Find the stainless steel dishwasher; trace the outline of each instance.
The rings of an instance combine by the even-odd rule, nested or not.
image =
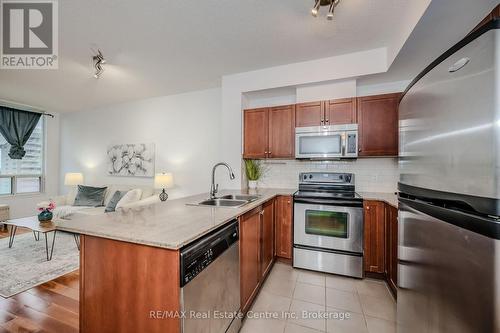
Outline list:
[[[183,317],[181,321],[181,331],[185,333],[215,333],[238,332],[241,326],[240,301],[240,291],[239,272],[240,268],[239,257],[239,236],[238,223],[235,219],[228,225],[196,241],[181,249],[180,254],[181,294],[181,308],[183,312]]]

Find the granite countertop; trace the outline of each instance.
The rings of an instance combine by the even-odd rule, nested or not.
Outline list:
[[[398,208],[398,198],[396,193],[394,192],[390,193],[386,192],[356,192],[365,200],[374,200],[383,201],[396,208]]]
[[[72,220],[61,220],[57,222],[57,229],[64,231],[122,241],[176,250],[220,226],[251,210],[278,195],[292,195],[297,189],[259,189],[253,192],[243,190],[229,191],[221,191],[218,195],[231,194],[259,194],[260,198],[240,208],[196,206],[187,204],[197,203],[208,198],[208,193],[177,199],[142,207],[111,213],[80,218]]]

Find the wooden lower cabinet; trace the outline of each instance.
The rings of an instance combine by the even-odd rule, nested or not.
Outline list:
[[[365,275],[372,277],[382,278],[386,280],[393,295],[397,297],[398,243],[398,208],[381,201],[366,200],[364,203],[364,253]]]
[[[389,286],[394,295],[396,296],[397,286],[398,255],[398,210],[394,207],[390,205],[386,204],[386,215],[385,213],[386,221],[386,275]]]
[[[386,244],[385,237],[385,203],[380,201],[368,201],[364,201],[364,254],[365,272],[385,274],[385,248]]]
[[[156,319],[157,311],[163,313],[180,311],[180,292],[179,251],[160,248],[82,235],[81,240],[80,267],[80,333],[93,333],[97,332],[108,333],[122,332],[127,333],[145,332],[158,333],[179,333],[180,319],[175,317]]]
[[[242,312],[247,312],[258,290],[261,275],[260,274],[261,238],[261,208],[259,207],[240,217],[239,227],[240,229],[240,295]]]
[[[276,256],[281,258],[288,259],[292,259],[292,239],[293,241],[292,226],[293,201],[291,196],[280,196],[276,198],[275,207],[275,248]]]
[[[250,307],[262,284],[270,270],[274,261],[274,199],[268,201],[261,206],[256,208],[240,217],[240,292],[242,313],[245,313]]]
[[[264,279],[267,274],[270,270],[272,266],[274,259],[274,200],[271,200],[264,204],[261,214],[261,248],[262,254],[261,259],[261,271],[260,278]]]

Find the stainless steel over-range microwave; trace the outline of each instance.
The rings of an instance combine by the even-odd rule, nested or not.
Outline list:
[[[349,158],[358,158],[358,124],[346,124],[344,125],[316,126],[312,127],[300,127],[296,128],[295,143],[295,153],[297,159],[326,159]]]

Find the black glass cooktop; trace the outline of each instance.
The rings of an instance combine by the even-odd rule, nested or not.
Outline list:
[[[295,197],[300,198],[308,198],[331,199],[352,199],[356,200],[357,199],[362,200],[362,199],[358,194],[354,192],[334,191],[302,191],[300,190],[295,193]]]

